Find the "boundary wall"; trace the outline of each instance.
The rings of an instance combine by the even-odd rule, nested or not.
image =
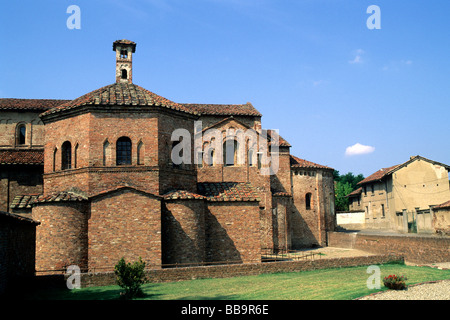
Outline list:
[[[426,264],[444,262],[450,262],[450,237],[431,235],[409,234],[400,234],[396,235],[392,234],[371,234],[344,232],[328,232],[328,247],[334,247],[345,248],[362,250],[374,254],[390,254],[403,256],[405,261],[417,264]]]

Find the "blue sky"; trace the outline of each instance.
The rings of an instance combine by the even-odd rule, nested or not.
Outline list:
[[[450,108],[450,1],[317,0],[80,0],[45,0],[41,1],[3,1],[0,5],[0,35],[2,40],[0,98],[40,98],[73,99],[100,87],[114,82],[115,62],[112,44],[117,39],[129,39],[138,43],[133,60],[133,82],[170,100],[183,103],[251,103],[263,114],[262,123],[264,128],[275,129],[292,144],[291,153],[299,157],[335,168],[342,174],[350,172],[367,176],[381,168],[405,162],[414,154],[450,165]],[[81,29],[68,29],[66,23],[71,14],[66,12],[70,4],[79,6],[81,13]],[[365,12],[371,4],[380,7],[381,29],[369,29],[365,23],[372,14]],[[352,150],[366,152],[352,155],[346,154],[347,148],[357,144]]]

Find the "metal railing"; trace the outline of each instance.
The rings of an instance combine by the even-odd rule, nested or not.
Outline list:
[[[288,261],[310,260],[314,260],[323,256],[319,253],[312,253],[310,252],[306,253],[303,251],[294,250],[290,250],[283,248],[263,248],[261,254],[261,261],[264,262]]]

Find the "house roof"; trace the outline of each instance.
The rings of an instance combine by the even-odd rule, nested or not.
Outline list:
[[[79,193],[70,191],[63,191],[61,192],[57,192],[46,195],[40,195],[33,201],[28,204],[32,205],[38,203],[60,202],[63,201],[85,201],[89,199],[85,196]]]
[[[34,225],[38,225],[41,223],[30,218],[25,217],[15,214],[2,211],[0,211],[0,219],[3,220],[3,219],[8,220],[13,222],[26,223]]]
[[[18,195],[14,197],[10,206],[11,209],[23,209],[23,208],[27,209],[31,209],[31,205],[35,202],[40,195],[36,194],[37,195]]]
[[[28,111],[45,111],[52,108],[56,107],[62,104],[70,101],[71,100],[53,99],[27,99],[5,98],[0,98],[0,110]]]
[[[202,115],[207,115],[228,116],[232,115],[253,116],[262,116],[253,106],[249,101],[245,104],[204,104],[186,103],[180,104],[187,108],[195,111]]]
[[[371,175],[367,177],[358,183],[358,185],[370,182],[377,181],[382,179],[386,176],[390,174],[392,171],[393,170],[399,166],[400,165],[395,165],[387,168],[383,168],[377,171]]]
[[[333,168],[315,163],[313,162],[298,158],[298,157],[291,155],[290,156],[290,166],[294,168],[305,168],[322,169],[326,169],[333,170]]]
[[[64,103],[41,114],[43,116],[59,113],[60,112],[77,108],[84,106],[100,105],[107,106],[117,105],[122,106],[153,106],[175,110],[185,112],[191,114],[198,114],[197,110],[192,110],[181,104],[176,103],[147,90],[135,84],[129,83],[114,83],[95,90],[71,101]]]
[[[260,201],[259,194],[256,188],[251,185],[251,183],[227,182],[204,182],[202,183],[198,183],[198,192],[206,197],[208,201]]]
[[[205,196],[190,192],[191,191],[181,190],[172,190],[174,191],[170,191],[163,195],[164,200],[178,200],[183,199],[181,200],[192,199],[197,199],[202,200],[207,198]]]
[[[44,162],[44,153],[42,149],[28,149],[24,150],[16,149],[7,149],[3,150],[0,150],[0,164],[15,164],[38,165],[42,165]]]
[[[362,192],[362,187],[360,187],[358,188],[347,195],[344,197],[351,197],[360,195]]]
[[[115,51],[117,45],[130,45],[132,48],[132,52],[135,53],[136,43],[130,40],[124,39],[121,40],[117,40],[113,42],[113,51]]]
[[[433,209],[449,208],[450,208],[450,200],[448,201],[447,201],[441,204],[434,206]]]
[[[382,168],[358,183],[358,185],[359,185],[375,181],[378,181],[413,162],[419,160],[426,161],[435,165],[438,165],[444,167],[448,170],[450,170],[450,166],[447,165],[442,163],[425,158],[421,156],[417,155],[418,156],[413,156],[407,161],[401,164],[392,166],[387,168]]]

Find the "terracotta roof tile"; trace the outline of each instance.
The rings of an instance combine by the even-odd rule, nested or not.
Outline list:
[[[192,114],[197,114],[197,111],[188,108],[181,104],[176,103],[149,91],[135,84],[123,83],[115,83],[100,88],[73,100],[58,106],[42,113],[43,116],[88,105],[108,105],[131,106],[154,106],[176,110]]]
[[[132,52],[135,53],[136,43],[130,40],[124,39],[120,40],[117,40],[113,42],[113,48],[114,52],[116,49],[116,45],[124,44],[133,46],[132,47]]]
[[[434,206],[433,210],[435,208],[441,209],[439,208],[450,208],[450,200],[448,201],[447,201],[441,204]]]
[[[328,169],[333,170],[333,168],[315,163],[302,159],[299,158],[292,155],[290,155],[290,163],[291,167],[298,168],[309,168],[324,169]]]
[[[348,197],[357,196],[362,193],[362,187],[360,187],[358,188],[347,195],[344,197]]]
[[[40,203],[56,202],[67,201],[84,201],[89,199],[85,196],[74,192],[67,191],[63,191],[61,192],[54,193],[44,196],[45,195],[40,195],[32,202],[29,204]]]
[[[198,184],[198,189],[200,194],[204,195],[208,201],[260,201],[259,194],[257,190],[249,183],[227,182],[204,182]]]
[[[70,101],[71,100],[48,99],[27,99],[5,98],[0,98],[0,110],[10,110],[33,111],[45,111],[52,108],[56,107],[62,104]]]
[[[11,209],[21,209],[23,208],[30,209],[33,202],[37,200],[37,198],[41,195],[36,195],[38,194],[34,195],[21,195],[15,196],[10,206]]]
[[[383,168],[377,171],[363,180],[358,183],[358,185],[370,182],[377,181],[382,179],[387,175],[393,170],[399,166],[400,165],[395,165],[387,168]]]
[[[23,164],[42,165],[44,162],[44,153],[42,149],[29,149],[25,150],[15,149],[6,149],[4,150],[0,150],[0,164]]]
[[[193,104],[183,103],[182,105],[187,108],[195,111],[202,115],[214,115],[225,116],[234,115],[257,116],[262,116],[253,106],[251,103],[247,102],[246,104],[197,104],[191,103]]]
[[[168,200],[173,199],[173,200],[176,199],[206,199],[206,197],[205,196],[194,193],[184,190],[173,190],[175,191],[171,191],[163,195],[164,199]]]

